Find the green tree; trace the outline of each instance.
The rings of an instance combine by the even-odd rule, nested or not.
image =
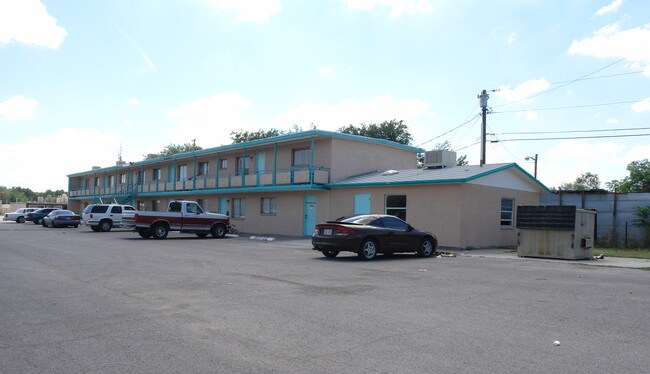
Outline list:
[[[157,157],[163,157],[183,153],[195,151],[204,149],[201,147],[196,145],[194,141],[193,143],[177,144],[170,144],[164,147],[164,149],[157,153]],[[144,155],[145,161],[148,157],[148,155]]]
[[[281,130],[273,128],[268,130],[246,131],[243,130],[239,131],[231,131],[230,136],[233,143],[240,143],[273,137],[283,135],[300,132],[303,132],[302,127],[296,124],[294,124],[292,128],[288,130]],[[310,127],[312,129],[317,128],[312,124]]]
[[[613,180],[610,182],[606,183],[608,190],[624,193],[645,193],[650,192],[650,160],[646,159],[634,161],[628,164],[626,168],[630,174],[621,180]]]
[[[644,245],[650,248],[650,206],[635,206],[636,212],[633,214],[636,218],[632,220],[632,224],[637,227],[643,230],[645,235],[644,238]]]
[[[350,125],[342,127],[337,130],[339,132],[353,135],[357,135],[392,141],[406,145],[410,145],[412,140],[412,136],[408,131],[407,125],[403,124],[403,120],[394,119],[390,121],[385,121],[379,124],[372,123],[367,125],[362,123],[358,126]]]
[[[564,190],[591,190],[600,188],[600,180],[597,174],[589,172],[585,172],[578,176],[574,182],[560,184],[560,188]]]

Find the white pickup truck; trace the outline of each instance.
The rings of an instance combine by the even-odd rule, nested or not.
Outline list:
[[[5,214],[3,220],[6,221],[14,221],[18,223],[23,223],[25,222],[25,218],[27,214],[36,210],[36,208],[22,208],[18,209],[14,212]]]
[[[223,238],[226,234],[230,221],[227,215],[212,213],[206,213],[196,202],[190,201],[171,201],[168,206],[168,212],[151,212],[139,211],[135,213],[133,219],[124,218],[125,225],[129,225],[132,220],[132,225],[142,238],[165,239],[170,231],[178,231],[182,233],[193,233],[201,238],[205,238],[209,233],[215,238]]]

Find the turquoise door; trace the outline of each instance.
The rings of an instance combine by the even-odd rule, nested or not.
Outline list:
[[[304,202],[304,230],[303,234],[307,236],[311,236],[315,228],[316,222],[316,215],[317,201],[316,196],[306,195]]]
[[[256,154],[256,172],[259,174],[264,174],[265,170],[265,153],[261,152]]]
[[[370,194],[355,194],[354,199],[354,215],[365,214],[371,214],[371,198]]]
[[[228,214],[228,202],[227,198],[225,198],[221,197],[220,199],[219,197],[218,213],[223,214]]]

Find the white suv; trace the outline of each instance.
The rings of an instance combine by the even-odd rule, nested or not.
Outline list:
[[[112,227],[121,227],[123,218],[128,217],[133,218],[136,212],[135,208],[129,205],[109,204],[94,204],[86,207],[82,214],[82,224],[90,226],[93,231],[100,232],[106,232],[110,231]]]

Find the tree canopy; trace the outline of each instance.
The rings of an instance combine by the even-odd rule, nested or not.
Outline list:
[[[300,132],[302,131],[302,127],[294,124],[292,128],[288,130],[281,130],[274,128],[267,130],[247,131],[243,130],[239,131],[231,131],[230,136],[231,140],[235,143],[240,143],[273,137],[283,135]],[[312,125],[311,128],[315,130],[315,126]]]
[[[591,190],[600,188],[600,180],[598,175],[590,172],[585,172],[576,178],[574,182],[562,183],[560,186],[561,189],[566,190]]]
[[[200,150],[204,148],[197,146],[195,142],[191,143],[179,144],[170,144],[164,147],[165,148],[156,154],[159,157],[163,157],[172,155]],[[148,155],[144,155],[144,159],[148,159]]]
[[[650,192],[650,161],[646,159],[634,161],[628,164],[626,168],[630,174],[621,180],[613,180],[605,184],[609,190],[624,193],[631,193],[638,192],[645,193]]]
[[[392,141],[406,145],[410,145],[412,140],[412,136],[408,131],[407,125],[403,124],[403,120],[395,120],[385,121],[379,124],[372,123],[367,125],[362,123],[358,126],[350,125],[342,127],[337,130],[339,132],[353,135],[357,135]]]
[[[5,204],[17,202],[28,202],[37,201],[40,196],[47,202],[55,202],[56,198],[64,194],[65,190],[59,190],[53,191],[49,189],[44,192],[35,192],[28,188],[14,187],[10,188],[10,189],[4,186],[0,186],[0,201]]]

